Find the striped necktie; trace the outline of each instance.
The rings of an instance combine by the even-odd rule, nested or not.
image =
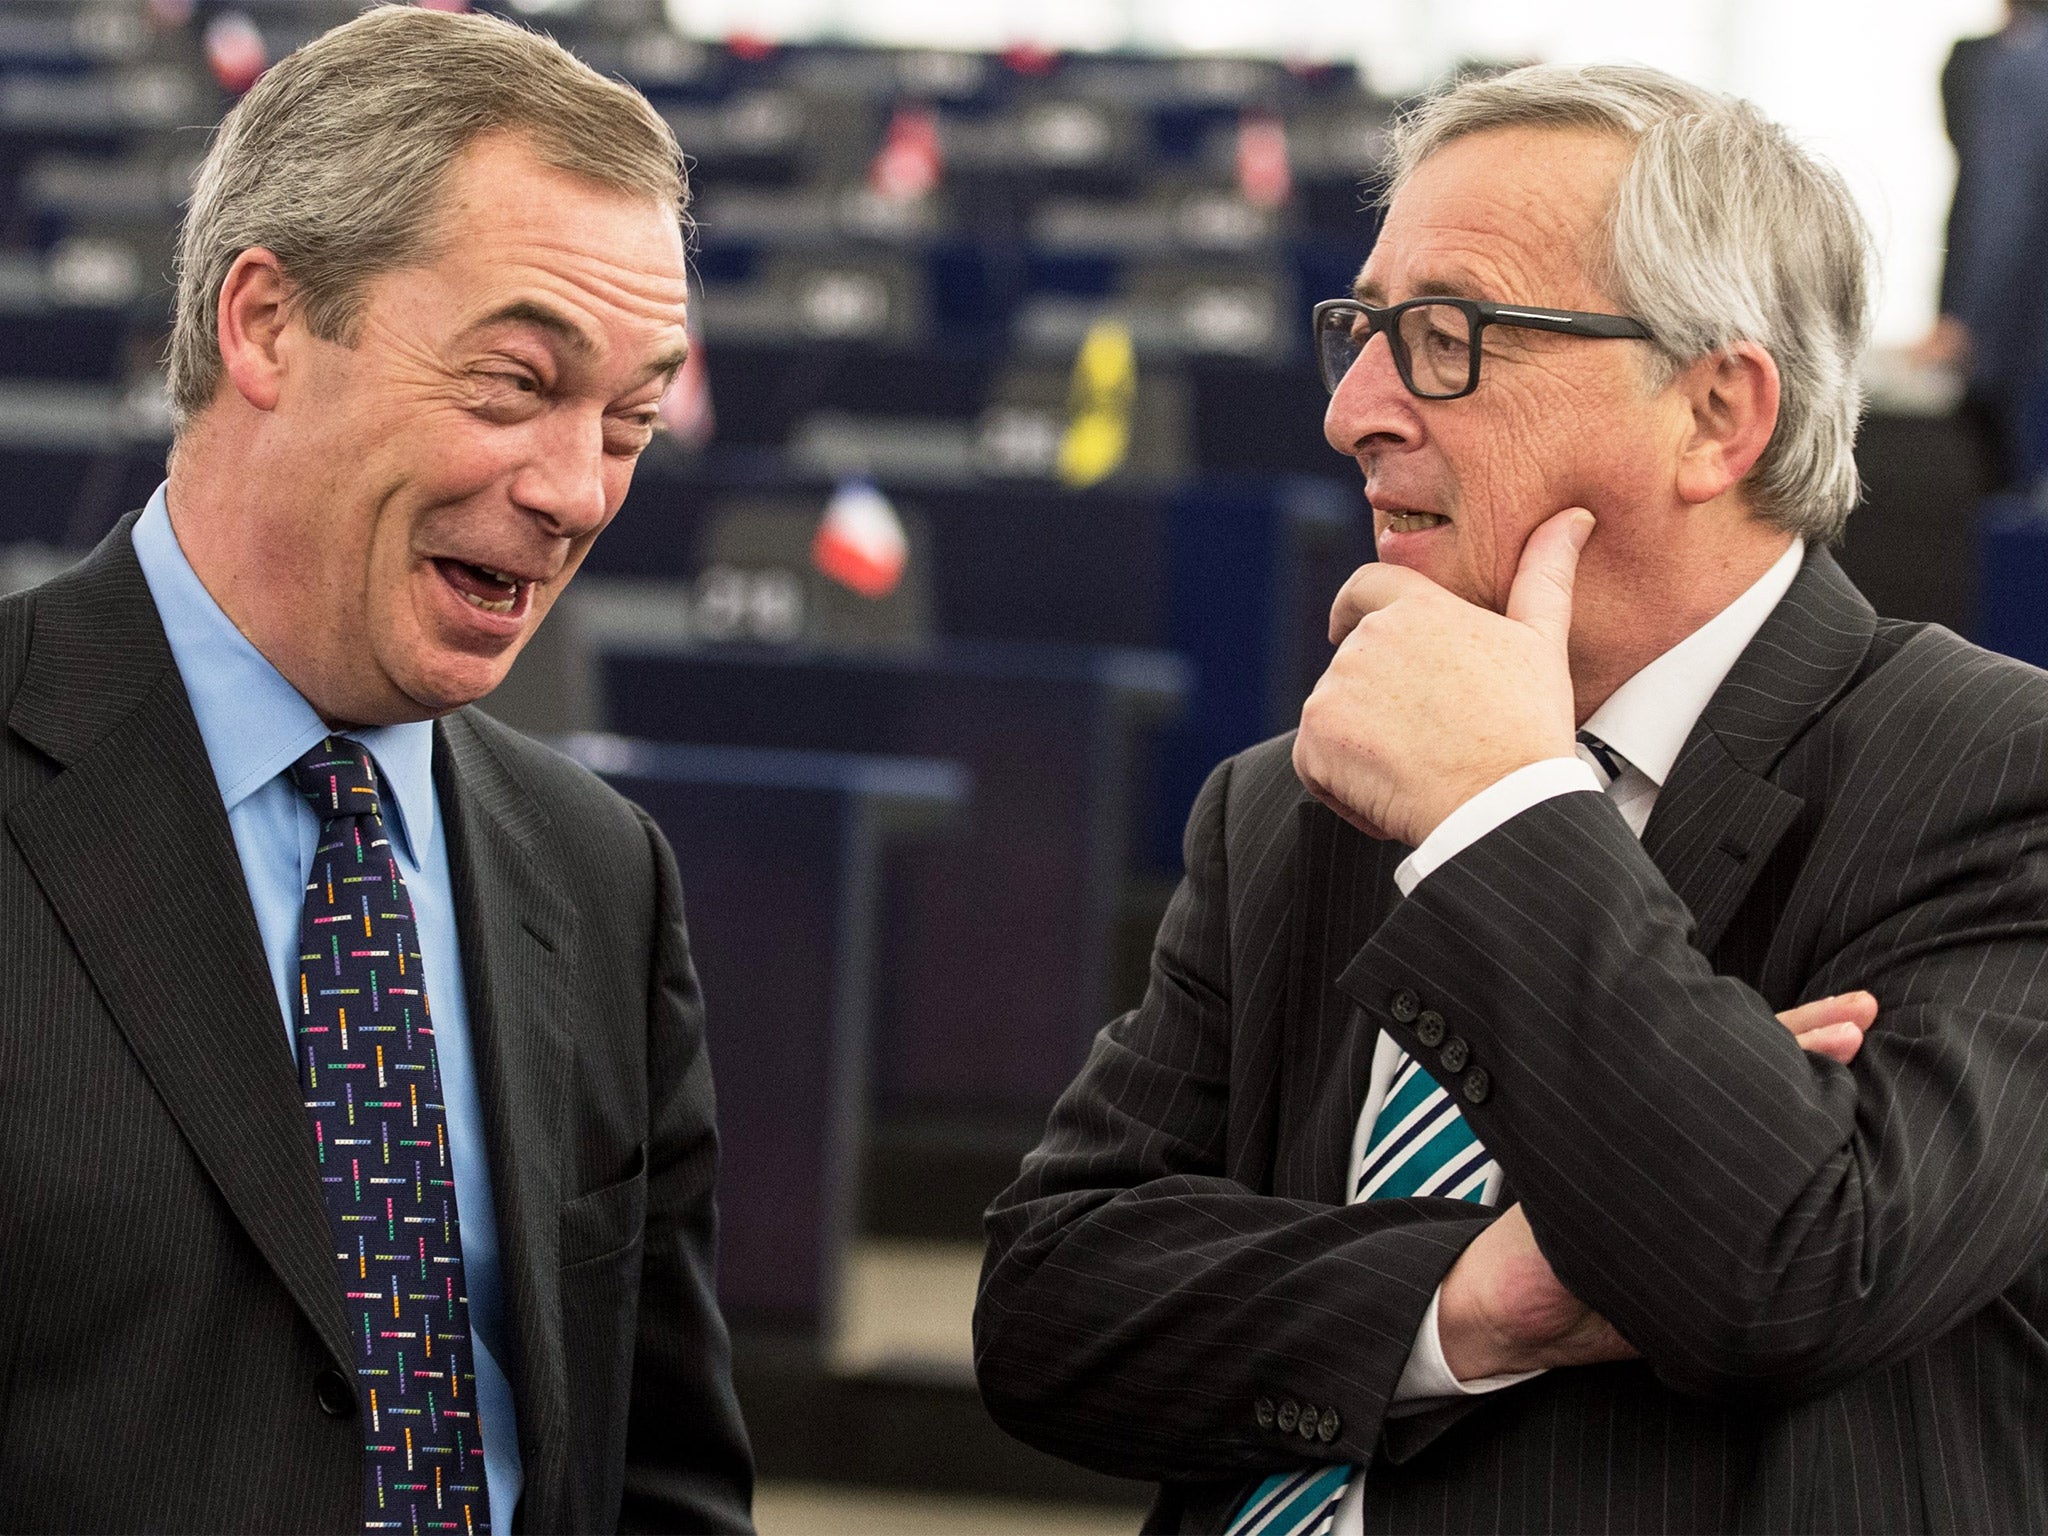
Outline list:
[[[1435,1197],[1479,1201],[1500,1169],[1463,1118],[1449,1093],[1404,1052],[1374,1121],[1354,1185],[1353,1199]],[[1227,1527],[1227,1536],[1327,1536],[1355,1469],[1347,1463],[1271,1475],[1254,1492]],[[1440,1043],[1442,1023],[1425,1016],[1418,1022],[1425,1044]]]
[[[489,1514],[453,1170],[412,904],[382,821],[375,766],[368,749],[348,737],[330,737],[286,771],[322,822],[302,913],[297,1034],[301,1083],[315,1138],[340,1287],[358,1352],[355,1364],[365,1437],[363,1527],[368,1532],[488,1531]]]

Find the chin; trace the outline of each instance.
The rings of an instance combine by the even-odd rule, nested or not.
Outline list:
[[[412,669],[403,684],[403,692],[429,717],[449,713],[485,698],[503,682],[516,655],[516,649],[498,657],[446,656]]]

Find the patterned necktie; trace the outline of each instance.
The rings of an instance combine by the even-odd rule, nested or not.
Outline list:
[[[360,742],[333,735],[292,765],[288,776],[322,821],[301,922],[297,1035],[301,1085],[313,1126],[345,1311],[361,1349],[356,1364],[366,1440],[363,1524],[366,1531],[488,1531],[489,1513],[453,1173],[412,905],[381,816],[374,761]]]

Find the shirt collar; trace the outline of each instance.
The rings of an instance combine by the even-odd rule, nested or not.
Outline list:
[[[1768,571],[1712,619],[1629,678],[1585,723],[1584,729],[1599,738],[1661,789],[1697,720],[1742,653],[1790,587],[1803,561],[1804,541],[1796,538]]]
[[[233,624],[194,572],[179,544],[168,513],[166,488],[160,484],[133,529],[132,542],[190,702],[225,806],[230,812],[331,733],[310,704]],[[412,864],[433,833],[435,803],[432,778],[433,729],[430,721],[349,731],[371,751],[396,807],[391,827]]]

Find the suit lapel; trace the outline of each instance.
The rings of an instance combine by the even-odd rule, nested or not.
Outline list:
[[[514,1340],[506,1366],[515,1394],[526,1485],[521,1522],[529,1529],[553,1529],[565,1523],[567,1400],[558,1258],[562,1155],[574,1050],[565,1025],[571,1016],[578,916],[534,849],[546,819],[463,715],[458,713],[438,728],[434,766],[437,794],[448,823],[449,855],[470,1019],[486,1126]]]
[[[1695,948],[1711,954],[1779,842],[1796,821],[1806,802],[1768,777],[1797,738],[1855,678],[1875,634],[1876,614],[1824,550],[1812,549],[1783,599],[1742,655],[1697,722],[1662,791],[1643,837],[1646,850],[1695,917]]]
[[[8,725],[60,765],[62,772],[9,814],[8,826],[118,1026],[209,1176],[338,1361],[353,1360],[333,1265],[333,1243],[292,1055],[218,787],[124,523],[85,564],[40,594],[29,659]]]

